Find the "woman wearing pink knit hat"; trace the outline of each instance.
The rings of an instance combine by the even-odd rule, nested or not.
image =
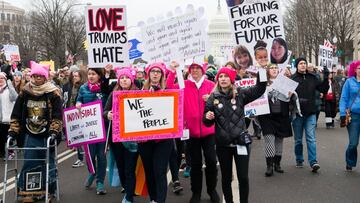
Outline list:
[[[256,85],[246,89],[238,88],[234,85],[236,73],[235,71],[227,67],[223,67],[218,72],[216,76],[217,84],[206,103],[203,119],[204,124],[209,127],[215,124],[215,130],[216,150],[220,165],[222,178],[222,188],[225,199],[225,202],[233,202],[233,198],[231,185],[232,179],[232,164],[234,158],[236,167],[239,184],[240,202],[244,203],[248,202],[249,188],[249,180],[248,173],[251,138],[246,132],[245,116],[244,111],[244,106],[258,98],[265,92],[266,86],[266,82],[260,82],[259,77]]]

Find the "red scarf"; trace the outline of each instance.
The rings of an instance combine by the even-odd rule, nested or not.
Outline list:
[[[101,90],[100,85],[100,83],[91,84],[89,80],[88,82],[88,87],[90,90],[90,91],[94,93],[95,92],[99,92]]]

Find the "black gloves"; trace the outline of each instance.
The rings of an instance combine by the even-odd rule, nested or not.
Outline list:
[[[324,80],[328,80],[329,74],[330,73],[327,67],[324,67],[323,72],[323,76]]]
[[[346,116],[340,116],[340,127],[346,127]]]
[[[8,133],[7,139],[10,139],[10,141],[9,145],[11,146],[15,146],[16,144],[16,137],[17,137],[15,133],[13,132],[9,132],[9,135]]]
[[[54,132],[50,132],[51,141],[50,142],[51,145],[54,145],[56,139],[57,145],[59,145],[61,141],[61,134],[59,133]]]

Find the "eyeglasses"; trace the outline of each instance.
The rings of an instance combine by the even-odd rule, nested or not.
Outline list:
[[[41,78],[45,76],[39,75],[32,75],[33,78]]]
[[[150,73],[156,74],[154,73],[160,74],[163,72],[160,70],[151,70]]]
[[[278,69],[278,67],[276,66],[272,66],[267,69]]]

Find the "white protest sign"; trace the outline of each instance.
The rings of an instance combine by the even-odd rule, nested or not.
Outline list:
[[[265,92],[263,95],[256,100],[246,105],[244,109],[245,117],[262,115],[271,113],[270,112],[270,110],[267,93]],[[239,81],[236,81],[235,84],[238,87],[246,88],[249,87],[256,85],[256,78],[246,78],[248,79],[243,79]]]
[[[112,64],[114,66],[129,66],[129,50],[130,46],[128,42],[127,29],[127,11],[125,6],[88,6],[85,13],[86,25],[86,34],[88,45],[88,57],[89,67],[104,67],[108,64]]]
[[[161,61],[165,63],[169,63],[173,60],[179,61],[195,57],[195,56],[204,55],[207,48],[207,37],[205,20],[200,20],[201,17],[198,13],[195,12],[180,16],[156,24],[143,27],[142,29],[144,52],[143,58],[150,62],[157,62]]]
[[[286,96],[288,96],[289,91],[290,92],[294,92],[298,85],[298,82],[293,81],[293,80],[287,77],[282,74],[279,74],[276,79],[275,79],[271,85],[272,88],[278,91],[282,94]]]
[[[333,61],[333,49],[329,47],[326,47],[322,45],[320,45],[319,48],[319,56],[318,58],[319,62],[319,66],[324,67],[322,68],[327,67],[329,69],[333,68],[332,67]]]
[[[69,108],[64,110],[64,114],[63,119],[64,119],[65,131],[67,139],[67,146],[76,146],[84,144],[90,144],[94,143],[103,142],[106,140],[106,136],[102,113],[102,106],[101,101],[97,101],[82,105],[81,109],[80,111],[74,107]]]
[[[288,56],[287,52],[288,52],[287,44],[285,40],[285,35],[282,16],[281,12],[281,8],[279,0],[264,0],[260,1],[248,0],[244,0],[240,3],[234,4],[227,0],[228,6],[228,10],[231,28],[233,33],[232,37],[235,44],[245,46],[248,52],[253,59],[253,64],[248,63],[247,67],[254,65],[264,66],[271,61],[272,63],[281,64],[286,62]],[[261,56],[256,58],[254,53],[260,48],[255,46],[259,41],[263,41],[262,45],[265,49]],[[262,59],[264,62],[259,61],[261,57]],[[265,61],[264,57],[267,57]]]
[[[4,49],[4,54],[6,58],[7,61],[20,61],[20,56],[19,47],[16,45],[4,45],[3,51]]]

